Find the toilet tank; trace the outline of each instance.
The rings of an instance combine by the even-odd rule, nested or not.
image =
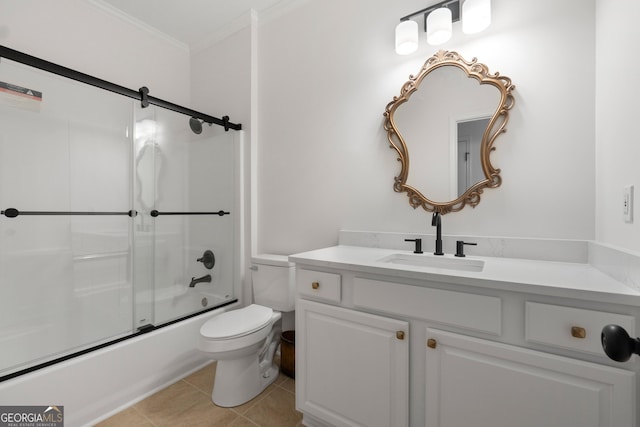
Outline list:
[[[262,254],[257,256],[252,257],[252,285],[255,303],[261,305],[283,312],[293,311],[295,308],[295,302],[294,263],[289,262],[286,255],[278,255]]]

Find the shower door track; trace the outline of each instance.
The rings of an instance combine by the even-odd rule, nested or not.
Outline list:
[[[14,61],[58,75],[134,99],[139,100],[143,108],[151,104],[196,118],[224,127],[227,132],[229,129],[242,130],[242,125],[230,122],[228,116],[217,118],[182,106],[148,95],[149,91],[148,87],[143,87],[136,91],[60,65],[44,60],[4,46],[0,45],[0,58],[5,58]]]
[[[204,310],[181,317],[160,325],[145,325],[137,329],[137,332],[75,352],[8,374],[0,377],[0,383],[4,381],[42,369],[89,353],[145,334],[206,313],[239,302],[236,298],[216,306],[205,309]]]

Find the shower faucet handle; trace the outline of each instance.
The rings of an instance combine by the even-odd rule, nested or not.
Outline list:
[[[203,256],[197,259],[197,262],[202,262],[207,269],[213,269],[213,268],[215,264],[215,258],[214,253],[210,250],[206,250],[203,255]]]

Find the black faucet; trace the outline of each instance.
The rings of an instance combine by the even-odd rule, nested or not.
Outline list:
[[[434,255],[444,255],[442,248],[441,224],[441,214],[437,212],[434,212],[432,218],[432,226],[436,226],[436,233],[435,250]]]
[[[192,277],[191,281],[189,285],[190,288],[194,287],[196,284],[201,283],[207,282],[207,283],[211,282],[211,278],[212,279],[210,274],[208,274],[199,278]]]

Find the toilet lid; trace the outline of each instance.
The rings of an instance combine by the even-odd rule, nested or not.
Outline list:
[[[248,334],[257,330],[261,329],[268,324],[271,319],[274,311],[270,308],[254,304],[244,308],[223,313],[211,319],[204,324],[201,329],[201,334],[207,338],[214,339],[226,339]]]

